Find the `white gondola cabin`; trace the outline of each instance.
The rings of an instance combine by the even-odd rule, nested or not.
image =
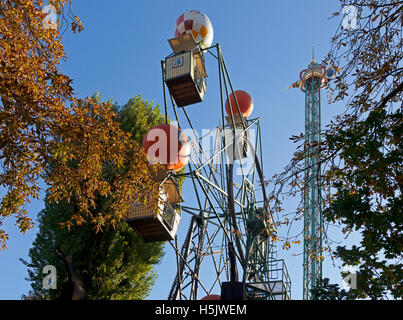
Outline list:
[[[207,75],[205,68],[204,55],[193,38],[192,34],[187,34],[168,40],[174,52],[174,55],[167,57],[164,64],[165,82],[173,98],[178,106],[181,107],[195,103],[202,102],[206,91],[206,84],[205,79]]]
[[[228,144],[232,140],[235,146],[232,145],[227,147],[226,152],[228,159],[233,160],[239,160],[247,158],[249,154],[249,144],[248,140],[249,138],[249,134],[248,130],[244,131],[242,127],[235,127],[235,138],[234,140],[233,129],[231,128],[225,128],[225,143]]]

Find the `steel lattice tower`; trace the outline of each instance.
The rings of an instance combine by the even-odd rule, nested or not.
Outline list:
[[[321,155],[317,145],[321,140],[321,88],[325,85],[326,79],[326,70],[324,66],[316,63],[313,56],[311,64],[305,69],[300,72],[300,80],[295,83],[292,87],[299,87],[305,94],[305,142],[304,146],[305,156],[304,170],[305,174],[304,179],[304,244],[303,267],[303,298],[307,300],[312,299],[311,290],[316,287],[319,280],[322,279],[322,238],[323,224],[321,194],[321,172],[320,161]]]
[[[304,212],[304,274],[303,295],[304,299],[311,299],[310,289],[316,288],[317,281],[322,278],[321,247],[322,249],[322,212],[320,196],[321,185],[320,182],[320,164],[318,164],[320,158],[320,154],[317,150],[316,143],[321,141],[321,114],[320,93],[322,69],[313,61],[309,66],[308,70],[303,76],[305,79],[305,173]]]

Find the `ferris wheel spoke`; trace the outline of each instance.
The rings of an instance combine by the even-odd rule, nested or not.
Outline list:
[[[177,254],[186,267],[188,268],[189,274],[191,274],[193,280],[197,281],[198,285],[200,285],[207,294],[208,291],[204,286],[199,279],[198,275],[189,264],[189,263],[182,255],[178,250],[175,250]],[[174,245],[173,245],[171,241],[169,241],[169,242],[174,249],[176,249]]]
[[[196,170],[195,174],[198,178],[202,179],[208,186],[212,187],[223,195],[223,196],[228,197],[229,197],[229,195],[226,191],[210,181],[205,177],[198,172]],[[238,200],[234,200],[236,204],[237,204],[242,207],[244,207]],[[221,208],[224,209],[224,207]]]

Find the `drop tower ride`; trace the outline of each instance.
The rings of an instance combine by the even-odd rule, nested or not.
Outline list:
[[[304,164],[304,229],[303,280],[303,299],[308,300],[312,299],[311,290],[317,287],[318,283],[322,278],[322,271],[323,249],[322,241],[323,227],[321,184],[321,154],[319,146],[321,141],[321,90],[329,80],[333,79],[340,69],[333,66],[326,70],[325,66],[316,62],[312,53],[312,61],[308,66],[308,68],[301,71],[299,77],[300,79],[292,84],[289,88],[300,88],[305,94],[305,125]]]

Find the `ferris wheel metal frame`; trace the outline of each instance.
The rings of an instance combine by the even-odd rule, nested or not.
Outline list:
[[[208,48],[199,48],[200,51],[211,56],[217,61],[218,69],[221,116],[218,126],[210,131],[216,134],[212,155],[203,148],[202,137],[198,138],[194,127],[185,107],[178,107],[166,86],[165,79],[165,60],[161,61],[165,114],[168,123],[168,98],[171,103],[177,125],[181,130],[186,126],[195,133],[190,143],[194,154],[193,161],[189,161],[186,172],[175,176],[189,179],[194,189],[196,207],[178,204],[177,209],[183,214],[189,214],[189,226],[183,238],[178,240],[178,235],[169,242],[175,253],[176,259],[176,273],[167,300],[196,300],[222,290],[223,284],[238,283],[242,288],[242,299],[291,299],[291,282],[284,260],[277,259],[275,245],[271,237],[276,230],[273,216],[268,208],[263,171],[263,160],[261,139],[260,118],[246,119],[242,116],[222,53],[219,43]],[[237,154],[247,149],[239,150],[239,146],[249,149],[249,155],[254,163],[248,168],[243,159],[234,160]],[[236,121],[231,103],[228,98],[232,92],[235,98],[236,109],[241,116]],[[225,100],[230,102],[230,115],[225,119]],[[252,128],[256,134],[252,140],[248,135]],[[185,221],[182,218],[182,229]],[[211,50],[216,49],[216,54]]]

